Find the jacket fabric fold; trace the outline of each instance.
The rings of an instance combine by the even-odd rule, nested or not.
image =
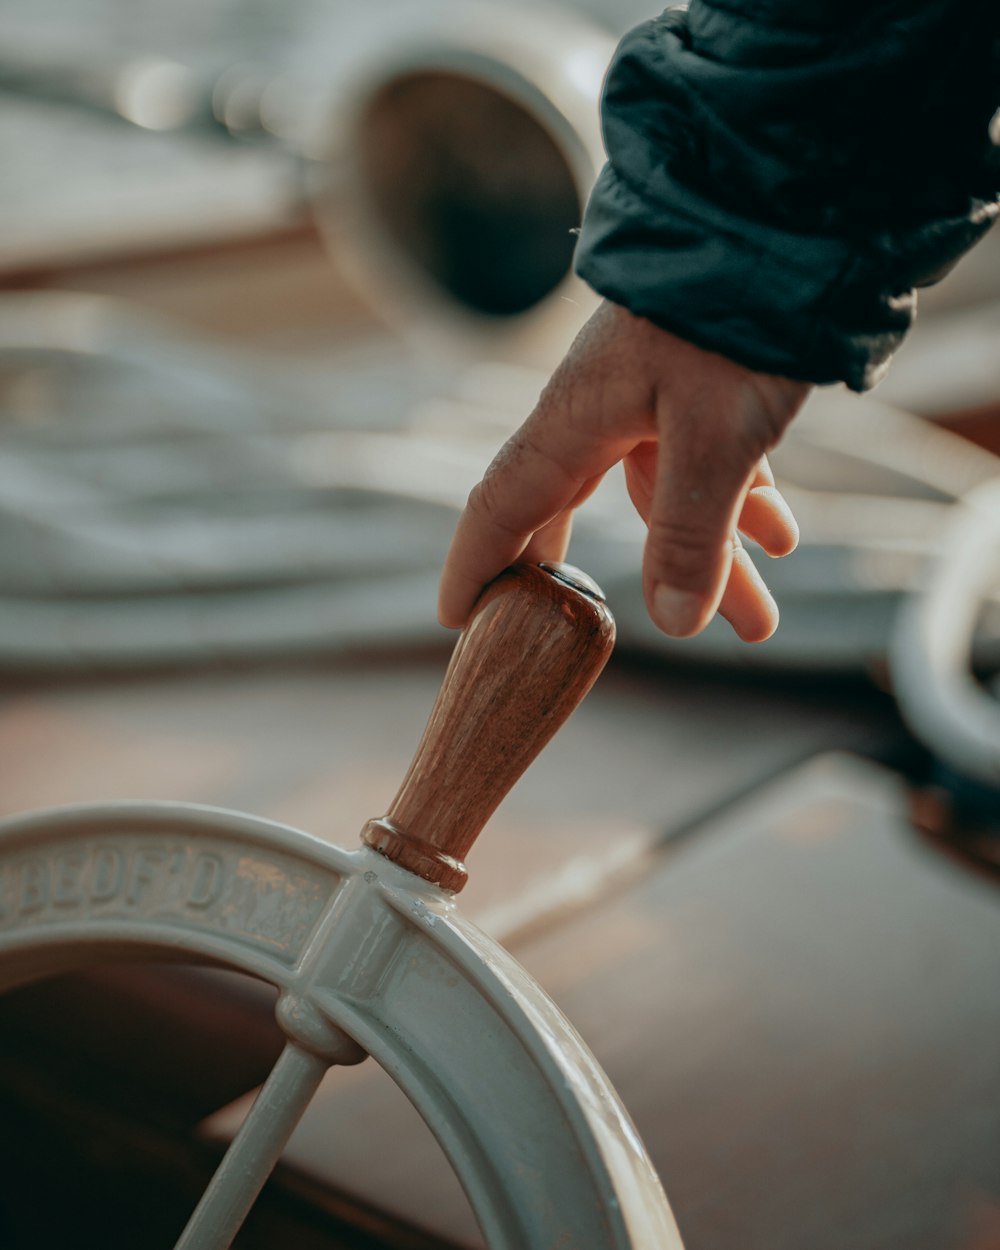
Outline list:
[[[589,199],[576,256],[576,270],[597,292],[678,335],[756,369],[817,383],[843,381],[856,391],[877,382],[915,317],[915,288],[936,281],[988,230],[999,212],[1000,154],[990,137],[990,122],[1000,100],[1000,4],[988,0],[873,0],[866,7],[832,0],[693,0],[633,29],[620,43],[604,84],[602,115],[608,160]]]

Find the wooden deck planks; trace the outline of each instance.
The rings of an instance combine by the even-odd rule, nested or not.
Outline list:
[[[1000,1138],[1000,902],[993,885],[940,856],[909,829],[903,788],[895,776],[856,759],[834,756],[808,764],[663,854],[658,869],[587,913],[515,948],[519,957],[568,1013],[612,1078],[661,1171],[689,1250],[944,1250],[986,1250],[1000,1244],[1000,1188],[996,1167]],[[286,1156],[289,1166],[371,1201],[374,1156],[379,1177],[392,1176],[393,1213],[463,1247],[481,1245],[468,1212],[428,1134],[379,1071],[364,1067],[332,1076]]]

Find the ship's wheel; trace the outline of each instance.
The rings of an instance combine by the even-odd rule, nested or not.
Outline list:
[[[328,1067],[373,1058],[394,1078],[434,1132],[467,1193],[491,1250],[681,1250],[680,1237],[654,1170],[618,1097],[569,1022],[512,957],[462,916],[454,897],[465,881],[464,857],[495,806],[595,680],[613,645],[614,623],[594,583],[566,565],[508,569],[484,594],[458,645],[413,763],[386,817],[368,822],[358,848],[344,851],[296,830],[238,813],[174,804],[112,804],[42,811],[0,825],[0,988],[122,957],[218,965],[252,974],[278,987],[277,1019],[288,1041],[180,1238],[175,1250],[221,1250],[230,1245]]]

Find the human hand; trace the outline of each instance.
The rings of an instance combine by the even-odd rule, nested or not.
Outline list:
[[[663,632],[680,638],[697,634],[718,610],[744,641],[762,641],[775,632],[778,608],[737,536],[744,533],[772,557],[790,553],[798,541],[798,528],[788,506],[775,487],[766,458],[806,398],[810,384],[759,373],[685,341],[607,301],[588,321],[544,390],[534,411],[502,448],[471,495],[457,526],[441,580],[439,614],[442,624],[458,628],[464,624],[483,585],[514,561],[561,561],[566,555],[574,510],[592,493],[607,470],[622,459],[631,500],[648,527],[643,566],[644,593],[650,616]]]

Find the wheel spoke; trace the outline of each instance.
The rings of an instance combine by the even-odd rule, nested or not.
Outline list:
[[[176,1245],[174,1250],[226,1250],[230,1246],[277,1161],[292,1132],[300,1120],[329,1066],[329,1061],[288,1042],[278,1059],[205,1191]]]

